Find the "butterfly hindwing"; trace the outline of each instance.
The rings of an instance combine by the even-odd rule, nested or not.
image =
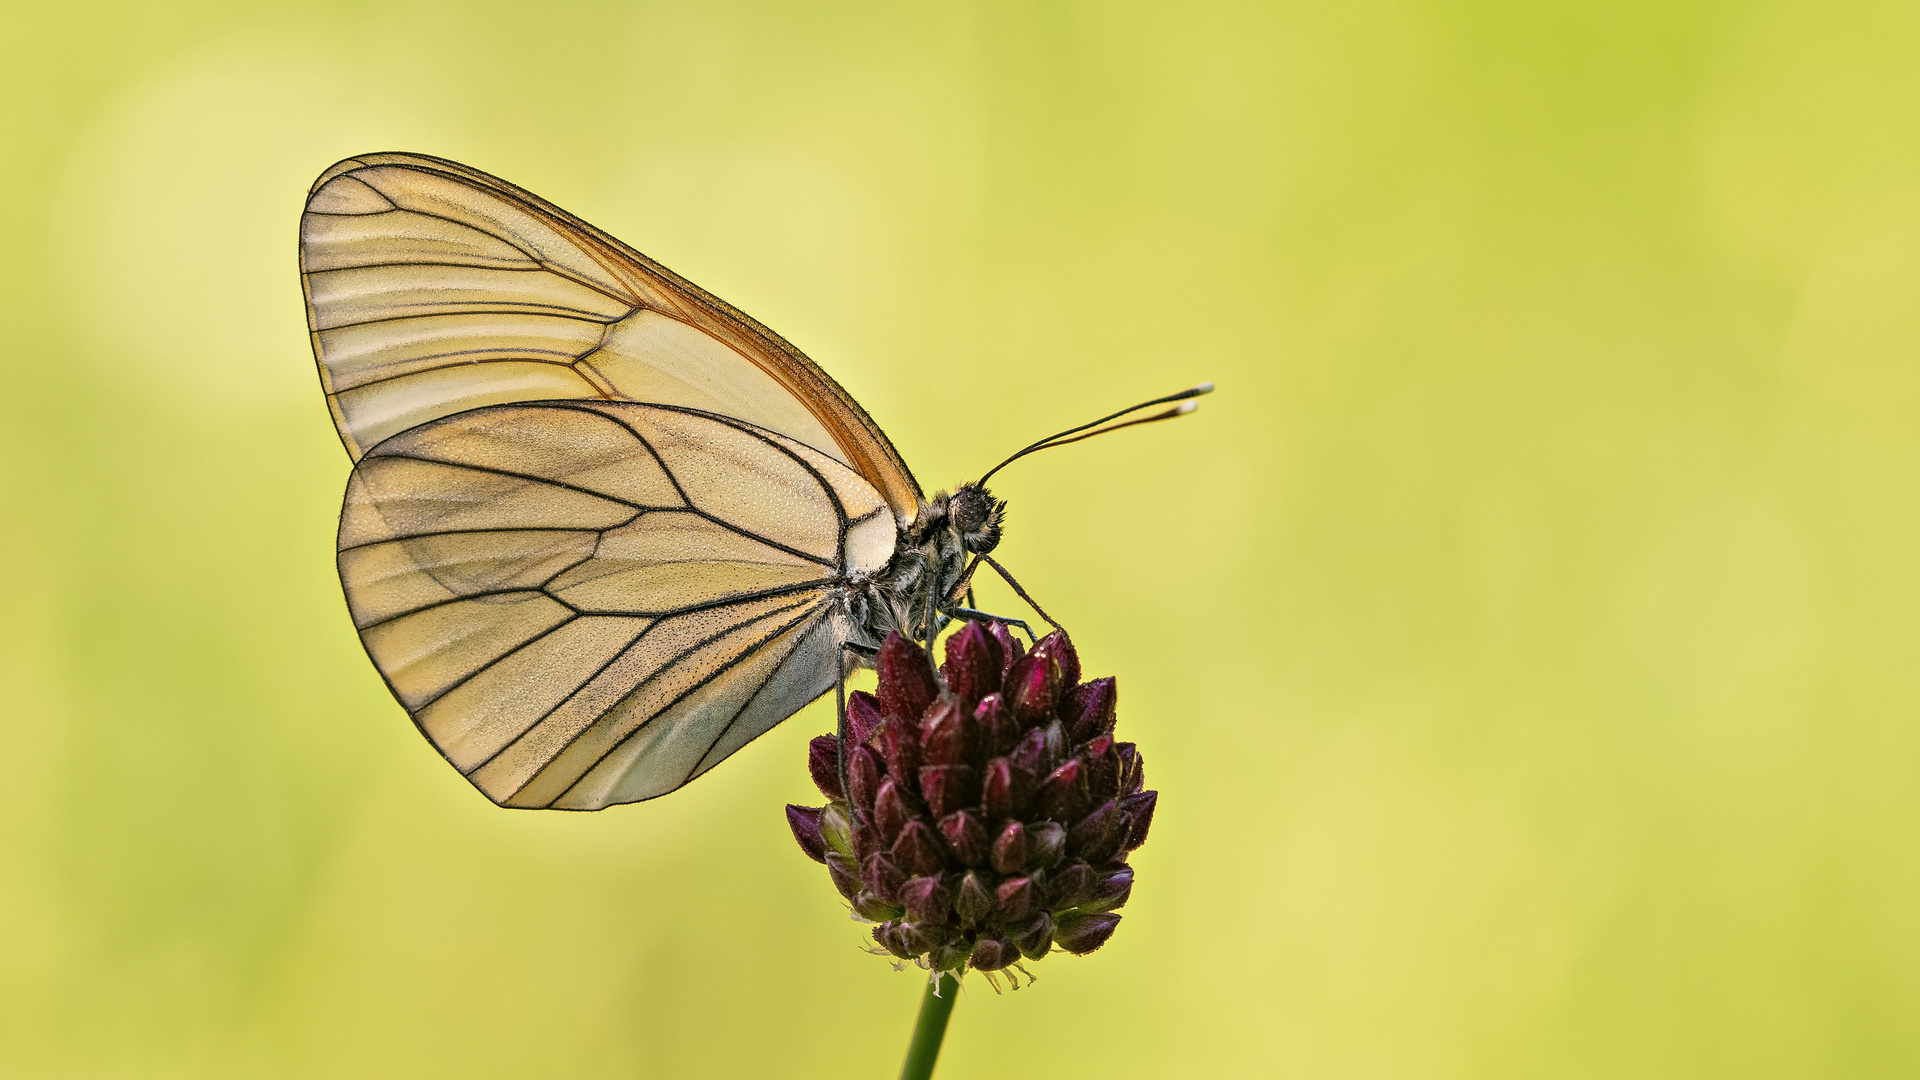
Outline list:
[[[892,554],[890,513],[880,493],[847,466],[779,434],[713,415],[656,405],[563,401],[496,405],[437,418],[388,438],[362,456],[349,483],[339,534],[339,569],[353,616],[369,655],[422,731],[475,785],[499,804],[587,809],[648,798],[673,790],[833,686],[839,641],[828,601],[835,581],[879,569]],[[876,542],[875,520],[887,523],[885,545]]]

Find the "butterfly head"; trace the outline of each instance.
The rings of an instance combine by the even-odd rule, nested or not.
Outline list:
[[[976,481],[960,485],[951,495],[944,492],[938,493],[924,505],[915,521],[905,534],[908,543],[917,546],[931,543],[944,550],[978,554],[990,553],[1000,541],[1005,515],[1005,502],[994,498],[988,490]]]
[[[987,489],[976,482],[961,485],[948,500],[947,511],[949,524],[958,535],[965,551],[977,554],[990,553],[1000,541],[1005,515],[1006,501],[995,499]]]

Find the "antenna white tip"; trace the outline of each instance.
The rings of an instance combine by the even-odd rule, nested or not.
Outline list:
[[[1215,389],[1215,385],[1211,380],[1198,385],[1192,389],[1195,394],[1205,394],[1210,393]]]
[[[1180,403],[1173,415],[1182,415],[1197,411],[1197,402],[1190,400]]]

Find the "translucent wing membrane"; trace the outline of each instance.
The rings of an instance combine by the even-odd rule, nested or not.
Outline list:
[[[848,394],[798,350],[740,312],[584,222],[510,184],[453,162],[418,155],[380,154],[345,160],[323,174],[310,194],[301,227],[301,256],[312,340],[324,388],[342,441],[357,462],[374,443],[439,418],[486,405],[543,400],[640,401],[682,406],[737,418],[796,441],[867,479],[903,523],[917,513],[920,489],[883,433]]]
[[[773,332],[599,230],[515,186],[448,160],[383,153],[340,161],[315,182],[301,224],[301,266],[315,357],[338,432],[356,465],[340,520],[339,566],[350,609],[370,656],[421,730],[481,790],[500,804],[585,809],[653,797],[678,787],[832,686],[842,634],[829,599],[837,584],[886,566],[900,525],[919,511],[919,487],[877,425],[824,372]]]
[[[362,456],[349,483],[339,533],[339,568],[353,618],[372,659],[423,733],[484,793],[501,805],[586,809],[655,797],[685,783],[833,686],[840,638],[828,597],[837,581],[879,570],[893,554],[893,517],[880,491],[839,460],[781,434],[710,414],[657,405],[575,401],[497,405],[440,417],[387,438]]]

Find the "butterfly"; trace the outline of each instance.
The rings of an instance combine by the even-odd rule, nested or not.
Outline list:
[[[350,614],[368,656],[421,733],[480,791],[499,806],[587,810],[653,798],[681,787],[838,684],[894,631],[928,641],[950,619],[981,614],[961,604],[976,570],[999,542],[1006,510],[980,480],[928,499],[888,437],[851,396],[795,347],[751,318],[593,226],[511,184],[451,160],[385,152],[342,160],[312,185],[301,221],[300,264],[312,345],[329,410],[353,465],[340,516],[336,561]],[[1189,411],[1207,383],[1042,439],[1008,458]],[[1155,404],[1171,406],[1157,415],[1121,420]]]

